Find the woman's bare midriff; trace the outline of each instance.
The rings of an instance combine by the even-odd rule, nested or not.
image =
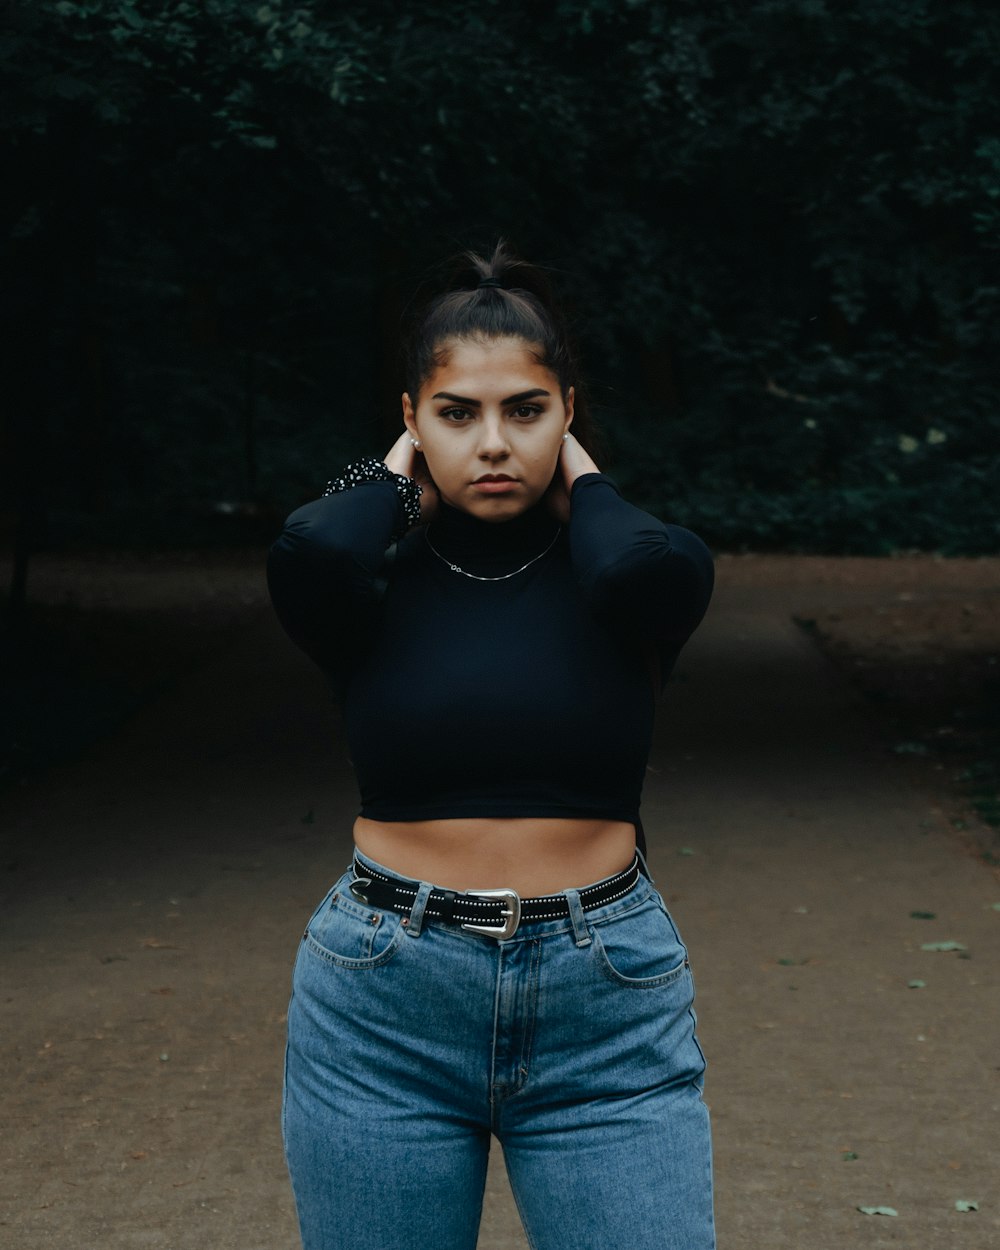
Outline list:
[[[410,822],[382,822],[359,817],[354,826],[354,840],[362,854],[406,877],[430,882],[457,891],[510,887],[524,898],[584,886],[616,873],[631,864],[635,854],[635,826],[630,823],[606,820],[555,818],[501,818],[445,819]]]

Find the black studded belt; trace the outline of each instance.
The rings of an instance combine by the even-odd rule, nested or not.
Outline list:
[[[429,893],[423,914],[433,919],[460,924],[463,929],[504,940],[512,937],[521,923],[566,918],[570,915],[568,899],[565,893],[523,898],[510,888],[461,892],[435,888]],[[420,886],[419,882],[385,875],[355,858],[353,862],[354,877],[349,888],[355,897],[373,906],[409,915]],[[638,856],[626,870],[578,891],[584,913],[601,907],[626,895],[636,884],[641,873]]]

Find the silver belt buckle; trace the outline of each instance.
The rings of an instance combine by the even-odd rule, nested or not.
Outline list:
[[[461,923],[461,929],[504,940],[509,939],[516,931],[520,922],[521,902],[519,895],[511,889],[504,888],[491,890],[473,891],[464,892],[475,898],[504,900],[507,905],[504,911],[505,920],[499,925],[491,924]]]

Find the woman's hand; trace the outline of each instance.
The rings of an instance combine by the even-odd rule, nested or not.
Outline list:
[[[546,501],[551,512],[563,524],[568,523],[570,514],[570,495],[574,481],[583,474],[600,472],[598,466],[571,432],[562,443],[555,475],[546,495]]]
[[[404,430],[403,434],[398,438],[384,458],[384,462],[391,471],[411,478],[421,486],[423,492],[420,497],[421,524],[425,524],[431,520],[439,505],[439,497],[436,486],[430,476],[424,456],[414,448],[409,431]]]

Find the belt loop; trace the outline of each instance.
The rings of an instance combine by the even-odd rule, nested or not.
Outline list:
[[[646,858],[642,851],[636,846],[636,855],[639,862],[640,869],[651,884],[655,884],[655,881],[651,873],[647,864]]]
[[[433,888],[433,884],[426,882],[421,882],[410,911],[409,918],[405,931],[409,937],[415,938],[419,936],[421,932],[424,913],[428,898]]]
[[[572,888],[564,891],[568,904],[570,917],[572,922],[575,942],[578,947],[584,947],[590,944],[592,939],[587,926],[578,890]]]

